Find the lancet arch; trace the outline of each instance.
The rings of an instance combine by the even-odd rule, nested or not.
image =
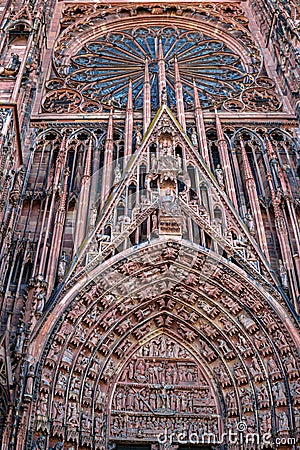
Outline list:
[[[41,325],[30,347],[35,352],[49,335],[39,365],[40,377],[35,392],[37,403],[33,407],[31,429],[35,436],[40,432],[49,435],[51,443],[57,439],[63,439],[82,448],[104,448],[110,442],[154,442],[161,430],[161,425],[156,429],[152,426],[159,416],[164,419],[161,424],[167,423],[167,417],[178,414],[166,407],[156,412],[144,412],[150,419],[143,422],[142,431],[135,421],[139,414],[126,409],[126,403],[133,401],[130,389],[142,389],[148,399],[165,395],[164,401],[175,401],[174,395],[188,399],[200,409],[181,414],[187,433],[191,416],[211,433],[237,426],[242,421],[248,431],[257,430],[283,436],[296,418],[290,415],[290,404],[297,405],[300,400],[295,390],[299,373],[295,365],[297,338],[292,323],[285,320],[283,309],[272,290],[266,291],[246,277],[245,273],[224,260],[216,259],[201,248],[196,249],[185,241],[159,240],[143,249],[119,254],[110,261],[97,268],[93,275],[61,296]],[[209,391],[214,399],[216,423],[212,423],[199,411],[207,406],[191,394],[192,381],[177,385],[172,378],[185,358],[175,358],[164,366],[166,371],[158,383],[152,383],[158,357],[150,354],[148,369],[136,368],[139,361],[147,361],[143,348],[163,335],[184,347],[206,380],[211,380]],[[131,361],[131,371],[144,374],[143,381],[121,380]],[[120,420],[122,416],[129,418],[127,435],[122,432]],[[116,407],[116,394],[119,390],[121,394]],[[118,409],[125,401],[125,409]],[[134,404],[140,406],[141,399]]]

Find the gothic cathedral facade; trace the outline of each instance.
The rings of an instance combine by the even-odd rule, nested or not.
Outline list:
[[[300,278],[300,9],[296,0],[195,1],[49,0],[0,0],[0,285],[1,307],[0,352],[0,446],[2,450],[61,449],[77,450],[290,449],[300,449],[300,343],[299,320]]]

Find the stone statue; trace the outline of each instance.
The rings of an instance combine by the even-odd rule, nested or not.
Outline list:
[[[96,435],[100,435],[102,432],[103,423],[103,419],[101,417],[97,416],[95,418],[95,423],[94,427],[95,433]]]
[[[261,419],[261,427],[263,432],[266,433],[271,433],[272,431],[272,418],[270,413],[268,412],[264,414]]]
[[[35,372],[34,371],[35,368],[34,365],[30,365],[28,370],[27,375],[25,389],[24,396],[29,397],[31,397],[32,396],[33,384]]]
[[[288,278],[287,271],[282,261],[283,260],[279,260],[279,272],[282,286],[286,289],[288,288]]]
[[[289,429],[288,418],[285,412],[281,412],[278,417],[278,430],[281,431],[288,431]]]
[[[77,405],[75,404],[70,404],[69,406],[68,423],[69,424],[73,426],[77,426],[79,425],[79,421],[77,409]]]
[[[216,178],[221,188],[224,189],[224,176],[223,171],[220,165],[221,164],[218,164],[215,170],[215,172]]]
[[[76,168],[76,172],[74,182],[74,192],[79,193],[81,188],[82,174],[83,173],[82,166],[80,161],[78,161],[78,164]]]
[[[286,405],[286,397],[284,391],[284,386],[282,382],[277,382],[276,385],[273,386],[273,391],[275,395],[276,405],[279,406]]]
[[[0,76],[13,76],[17,74],[19,70],[21,63],[21,59],[20,61],[19,55],[15,54],[16,53],[11,53],[11,55],[10,59],[8,63],[5,67],[1,67],[0,65]]]
[[[257,392],[257,396],[258,404],[260,408],[268,407],[269,405],[269,398],[268,391],[265,385],[262,385],[258,391]]]
[[[161,98],[162,104],[167,104],[167,91],[166,87],[164,87],[161,94]]]
[[[153,152],[151,155],[151,168],[152,172],[156,172],[157,170],[158,163],[157,160],[156,156]]]
[[[81,418],[81,427],[82,431],[89,432],[91,429],[92,425],[91,420],[88,415],[84,412],[83,411]]]
[[[64,417],[65,412],[63,403],[54,401],[53,404],[53,415],[52,417],[55,422],[63,423]]]
[[[157,230],[158,228],[158,219],[156,213],[154,213],[154,215],[153,213],[151,217],[152,219],[152,230]]]
[[[44,436],[39,436],[35,443],[32,447],[32,450],[45,450],[46,441],[46,437]]]
[[[179,154],[177,154],[176,157],[176,168],[179,170],[183,169],[182,168],[182,160]]]
[[[241,314],[239,317],[239,320],[240,322],[248,331],[253,332],[257,327],[255,322],[251,318],[246,316],[245,314]]]
[[[40,289],[36,297],[37,301],[37,304],[35,312],[36,315],[41,315],[43,311],[45,305],[46,297],[46,293],[44,289]]]
[[[247,226],[249,230],[250,234],[255,234],[255,224],[254,219],[252,215],[250,210],[248,210],[248,211],[245,215],[244,219],[245,223]]]
[[[141,145],[142,139],[142,135],[141,131],[139,127],[137,127],[136,130],[135,139],[136,137],[136,147],[139,147]]]
[[[62,255],[59,261],[58,272],[58,277],[59,281],[62,281],[65,275],[66,271],[67,263],[68,263],[68,259],[64,250],[62,253]]]
[[[191,138],[192,143],[196,148],[198,145],[198,137],[195,129],[194,127],[192,131]]]
[[[227,344],[224,340],[220,339],[218,339],[219,347],[223,353],[224,355],[225,356],[232,352],[232,350]]]
[[[48,404],[49,394],[46,392],[41,394],[40,399],[39,405],[37,409],[37,414],[44,417],[47,417],[48,409]]]
[[[97,219],[98,212],[97,210],[97,206],[94,204],[92,207],[90,219],[90,228],[93,229],[95,227]]]
[[[21,320],[17,328],[17,339],[15,348],[15,352],[17,353],[21,353],[22,351],[25,338],[25,323]]]
[[[117,163],[115,168],[114,171],[114,181],[113,183],[114,185],[119,183],[122,177],[121,168],[120,170],[120,165],[121,164]]]

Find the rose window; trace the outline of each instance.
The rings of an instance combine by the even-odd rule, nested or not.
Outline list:
[[[240,57],[222,41],[206,35],[199,31],[190,31],[173,27],[158,27],[144,28],[146,27],[125,30],[118,32],[112,32],[91,42],[86,43],[70,61],[66,75],[66,85],[80,93],[86,101],[100,100],[103,105],[113,102],[116,107],[126,108],[129,78],[132,80],[134,109],[142,108],[143,100],[143,89],[146,60],[148,62],[151,90],[151,98],[153,110],[158,108],[158,49],[160,41],[163,51],[168,97],[168,103],[171,108],[176,105],[174,86],[175,82],[174,63],[177,57],[185,104],[187,109],[193,109],[193,83],[196,83],[203,108],[239,96],[241,92],[253,82],[253,77],[245,67]]]

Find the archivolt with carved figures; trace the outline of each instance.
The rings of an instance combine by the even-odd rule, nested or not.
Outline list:
[[[278,299],[246,277],[245,272],[224,259],[216,260],[201,248],[186,242],[159,239],[137,251],[131,249],[103,264],[69,291],[64,293],[45,319],[31,345],[31,352],[34,358],[40,344],[49,336],[36,370],[38,377],[33,393],[30,429],[27,445],[40,434],[47,436],[52,444],[60,440],[80,447],[105,449],[108,443],[125,442],[157,442],[157,435],[165,430],[202,433],[210,432],[219,436],[224,430],[235,429],[240,421],[248,432],[272,433],[272,440],[279,436],[293,436],[294,430],[299,431],[299,415],[293,415],[291,407],[300,404],[300,387],[296,348],[299,338]],[[55,325],[49,329],[55,317]]]

